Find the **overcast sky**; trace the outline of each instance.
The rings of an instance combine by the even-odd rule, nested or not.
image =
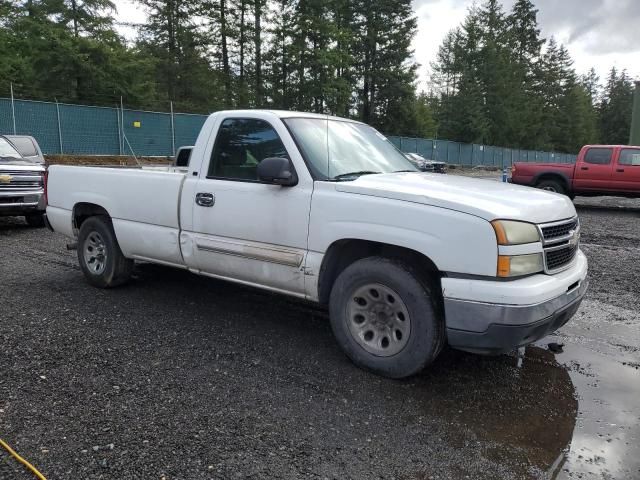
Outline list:
[[[542,34],[546,39],[554,35],[558,41],[566,45],[575,61],[575,66],[578,73],[584,73],[594,66],[603,81],[611,67],[615,66],[620,69],[626,68],[633,77],[640,80],[640,0],[532,0],[539,10],[538,18]],[[418,18],[418,31],[414,40],[415,58],[421,65],[419,72],[421,86],[425,85],[429,75],[428,69],[445,34],[462,22],[468,9],[472,4],[473,0],[413,0],[414,9]],[[115,0],[120,21],[142,23],[145,19],[145,15],[141,8],[130,0]],[[515,0],[502,0],[506,10],[510,10]]]

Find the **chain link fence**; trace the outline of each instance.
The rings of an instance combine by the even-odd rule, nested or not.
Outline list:
[[[96,155],[173,156],[178,147],[194,144],[198,134],[207,117],[199,114],[155,112],[112,107],[99,107],[27,100],[15,100],[0,97],[0,134],[21,134],[34,136],[45,154]],[[417,153],[426,158],[459,165],[508,167],[515,162],[540,162],[575,163],[575,155],[538,151],[512,149],[476,144],[468,144],[443,140],[389,136],[390,140],[402,151]]]
[[[398,148],[404,152],[418,153],[427,159],[441,161],[451,164],[471,166],[485,166],[508,167],[517,162],[569,163],[575,163],[576,155],[541,151],[504,148],[478,144],[469,144],[444,140],[437,140],[420,138],[400,137],[388,137]]]

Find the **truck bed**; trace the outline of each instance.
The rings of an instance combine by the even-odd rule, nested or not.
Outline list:
[[[142,259],[147,258],[149,252],[156,252],[169,263],[180,265],[182,261],[178,242],[180,225],[178,212],[181,187],[186,174],[180,172],[142,169],[54,165],[50,167],[47,187],[48,201],[48,219],[54,229],[73,237],[73,208],[80,204],[94,204],[103,207],[111,217],[119,244],[124,254],[130,257]]]

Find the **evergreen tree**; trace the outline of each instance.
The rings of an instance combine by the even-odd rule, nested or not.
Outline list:
[[[446,35],[431,68],[434,93],[416,95],[416,64],[412,59],[411,43],[417,28],[410,0],[161,0],[137,0],[149,14],[134,43],[128,43],[117,33],[113,18],[114,0],[0,0],[0,92],[7,92],[12,82],[18,95],[65,101],[112,105],[122,96],[128,106],[165,109],[172,100],[177,110],[207,112],[221,108],[272,107],[334,114],[361,119],[387,133],[427,136],[512,147],[576,151],[582,143],[626,141],[631,113],[632,84],[626,74],[613,70],[603,91],[594,69],[578,78],[566,48],[552,39],[547,43],[540,35],[533,0],[515,0],[512,10],[506,13],[499,0],[484,0],[483,5],[471,7],[463,23]]]
[[[600,109],[600,134],[602,142],[608,144],[625,144],[628,142],[631,122],[633,99],[633,82],[629,79],[625,70],[618,74],[617,68],[612,68],[608,77]]]
[[[288,109],[292,106],[291,96],[294,91],[294,81],[292,76],[295,68],[293,61],[293,44],[292,34],[295,22],[295,5],[290,0],[279,0],[272,3],[269,12],[269,19],[271,40],[270,45],[265,54],[264,59],[266,66],[266,82],[269,86],[271,105],[277,108]]]
[[[110,15],[111,3],[100,1],[27,0],[22,2],[3,3],[5,15],[0,23],[0,37],[3,41],[0,75],[0,88],[7,88],[9,82],[16,84],[16,92],[20,95],[45,99],[113,105],[121,95],[126,95],[133,104],[147,104],[153,97],[154,92],[150,62],[142,57],[135,49],[128,48],[123,39],[113,30],[113,22]]]
[[[411,9],[411,0],[379,0],[372,9],[371,3],[365,0],[360,0],[357,8],[360,15],[356,25],[356,36],[363,40],[354,46],[355,62],[355,74],[360,86],[358,106],[359,116],[361,120],[389,133],[399,133],[406,125],[407,111],[411,109],[414,100],[415,90],[414,86],[416,65],[409,62],[411,54],[411,42],[417,27],[416,20]]]
[[[185,0],[140,0],[147,10],[148,18],[146,25],[142,27],[138,45],[143,54],[150,57],[154,60],[156,71],[155,79],[158,87],[157,103],[166,105],[170,100],[176,102],[176,107],[193,111],[200,111],[205,104],[210,109],[230,106],[228,95],[229,91],[219,87],[225,85],[228,79],[219,71],[214,71],[204,55],[204,50],[207,44],[203,35],[194,22],[194,15],[199,14],[204,4]]]

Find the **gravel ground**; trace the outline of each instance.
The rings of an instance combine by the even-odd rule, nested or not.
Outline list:
[[[521,370],[510,356],[488,358],[447,350],[430,369],[407,381],[389,381],[361,371],[348,362],[334,343],[325,312],[303,302],[148,264],[137,265],[134,283],[108,292],[85,284],[73,252],[65,251],[65,238],[44,230],[31,229],[18,220],[0,218],[0,436],[52,479],[356,478],[426,479],[431,478],[545,478],[549,472],[575,478],[640,478],[637,441],[640,405],[628,400],[640,394],[637,357],[640,341],[637,297],[640,229],[636,211],[613,211],[580,207],[585,248],[591,263],[591,290],[577,317],[557,335],[566,345],[564,354],[556,356],[544,348],[530,347]],[[33,478],[0,450],[0,478],[9,480]],[[612,424],[618,404],[629,415],[623,419],[636,425],[609,438],[599,425]],[[617,376],[615,368],[624,369],[626,389],[614,382],[591,395],[592,385]],[[612,452],[596,452],[600,439]],[[603,398],[610,408],[597,407]]]

